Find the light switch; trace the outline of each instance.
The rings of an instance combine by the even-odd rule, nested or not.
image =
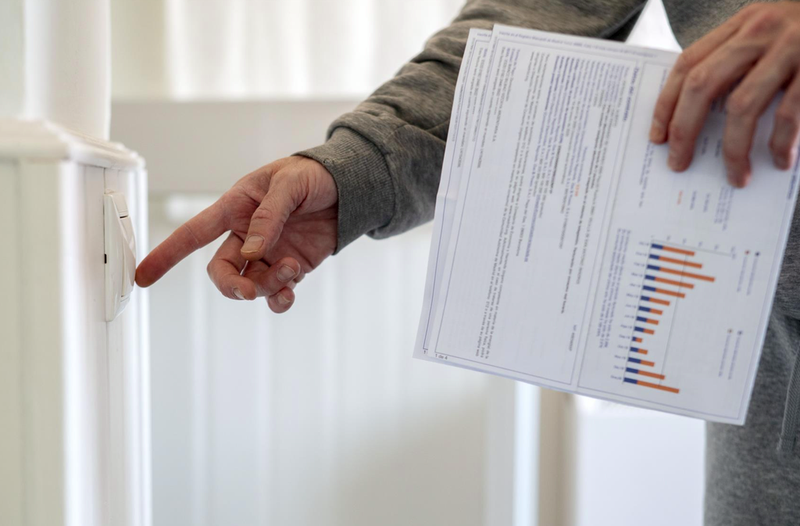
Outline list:
[[[104,195],[104,229],[105,251],[105,311],[106,321],[112,321],[123,311],[129,300],[134,287],[136,264],[136,254],[134,234],[132,224],[124,194],[110,191]]]

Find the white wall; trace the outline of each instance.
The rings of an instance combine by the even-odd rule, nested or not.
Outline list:
[[[115,37],[113,43],[113,95],[115,99],[167,98],[185,100],[277,98],[316,98],[363,97],[393,75],[400,66],[420,51],[425,40],[448,23],[464,4],[464,0],[205,0],[111,0]]]
[[[24,41],[23,0],[5,0],[0,5],[0,35],[3,35],[3,43],[0,49],[0,117],[16,117],[22,114],[24,101]]]

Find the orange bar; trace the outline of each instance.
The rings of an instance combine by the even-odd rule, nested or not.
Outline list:
[[[686,272],[676,270],[663,267],[660,267],[660,271],[682,276],[690,278],[698,279],[711,282],[715,282],[715,278],[707,276]]]
[[[646,334],[653,335],[654,333],[654,331],[650,329],[642,329],[642,333],[643,332]]]
[[[685,298],[685,294],[682,293],[659,288],[656,288],[655,292],[673,296],[680,298]]]
[[[647,355],[648,353],[648,351],[644,349],[639,348],[638,353],[640,354]]]
[[[674,388],[660,385],[640,380],[637,380],[637,385],[641,385],[643,386],[661,390],[673,393],[679,393],[679,389]]]
[[[644,323],[648,323],[656,325],[658,325],[660,321],[652,319],[644,318]]]
[[[642,339],[637,337],[634,337],[633,340],[634,342],[641,343],[642,341]]]
[[[648,372],[639,370],[639,372],[633,374],[637,374],[662,380],[664,380],[665,376],[660,374]]]
[[[641,365],[651,366],[651,367],[655,366],[654,362],[642,360],[640,361]]]
[[[657,304],[668,306],[670,305],[670,301],[650,297],[650,299],[646,301],[648,301]]]
[[[649,312],[650,314],[661,315],[663,314],[663,311],[656,309],[651,308]]]
[[[662,250],[681,254],[689,256],[694,256],[695,252],[683,249],[662,245]]]
[[[702,264],[693,262],[683,261],[676,259],[663,256],[659,256],[657,261],[661,261],[668,262],[678,264],[685,266],[699,269],[702,268]]]
[[[690,283],[686,283],[659,277],[654,277],[654,281],[658,282],[686,288],[693,289],[694,285]]]

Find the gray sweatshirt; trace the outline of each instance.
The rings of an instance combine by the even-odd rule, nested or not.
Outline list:
[[[625,40],[646,0],[470,0],[450,26],[430,38],[423,51],[351,113],[344,115],[331,124],[326,144],[300,153],[322,163],[335,178],[339,197],[338,251],[363,234],[382,239],[405,231],[432,219],[448,130],[452,102],[459,68],[470,28],[490,29],[496,23],[585,36]],[[800,366],[796,366],[800,335],[800,217],[795,216],[746,426],[708,425],[707,446],[706,523],[723,525],[800,524],[800,459],[797,448],[800,413]],[[686,47],[728,18],[749,0],[663,0],[678,43]]]

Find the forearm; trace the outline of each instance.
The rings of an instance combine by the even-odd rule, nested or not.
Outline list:
[[[337,251],[364,233],[381,238],[401,233],[432,218],[456,82],[470,27],[489,29],[496,23],[599,37],[612,37],[640,10],[645,0],[568,1],[542,0],[474,0],[469,2],[452,24],[430,39],[421,53],[402,68],[394,78],[382,86],[353,112],[342,116],[331,125],[327,144],[301,153],[322,163],[334,177],[339,192],[338,241]]]

